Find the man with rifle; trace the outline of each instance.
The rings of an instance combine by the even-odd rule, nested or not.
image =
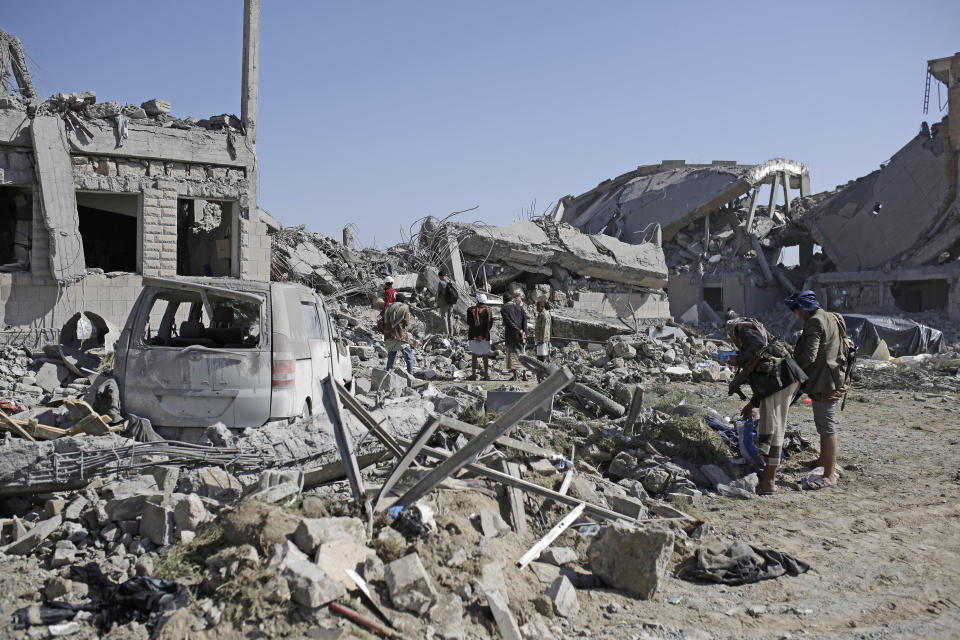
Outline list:
[[[747,400],[740,387],[748,383],[754,395],[741,410],[742,419],[750,418],[754,408],[759,408],[758,449],[765,463],[756,492],[761,495],[771,495],[776,493],[776,472],[780,462],[789,406],[807,379],[806,375],[791,355],[789,346],[781,340],[771,335],[759,321],[751,318],[733,318],[726,323],[727,334],[731,342],[738,350],[736,357],[737,372],[729,385],[729,394],[738,394],[742,399]]]
[[[836,463],[838,447],[837,435],[838,417],[837,408],[849,388],[856,351],[851,341],[847,338],[845,323],[841,315],[822,309],[814,292],[808,290],[791,295],[784,302],[803,322],[803,329],[794,350],[794,357],[809,378],[805,391],[811,399],[815,424],[820,437],[820,457],[806,464],[811,468],[823,467],[822,475],[809,477],[803,481],[803,489],[815,490],[837,487]]]

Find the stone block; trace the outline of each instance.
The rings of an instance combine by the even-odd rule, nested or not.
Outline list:
[[[548,597],[551,599],[554,613],[565,618],[572,618],[577,616],[580,611],[576,590],[570,580],[565,576],[561,575],[553,581],[547,592]]]
[[[615,495],[611,495],[606,499],[611,509],[629,517],[637,519],[643,519],[647,517],[648,513],[646,508],[643,502],[637,498]]]
[[[348,569],[359,572],[366,561],[377,557],[375,551],[361,543],[352,540],[342,539],[336,539],[319,545],[315,559],[315,563],[329,576],[341,582],[347,590],[352,590],[357,585],[344,573]]]
[[[521,640],[522,638],[517,621],[510,610],[505,597],[499,593],[494,591],[490,591],[484,593],[488,605],[500,631],[500,635],[503,640]]]
[[[709,481],[712,487],[715,488],[719,485],[726,485],[730,484],[731,480],[730,476],[720,467],[718,465],[710,464],[700,466],[700,470]]]
[[[539,559],[543,562],[558,566],[577,562],[579,558],[578,554],[573,548],[556,546],[554,547],[549,547],[542,552]]]
[[[385,393],[390,393],[396,390],[401,391],[409,385],[409,381],[405,377],[380,369],[373,369],[371,375],[371,385],[373,390]]]
[[[111,118],[120,114],[120,104],[116,101],[110,101],[86,106],[88,116],[92,118]]]
[[[348,517],[325,517],[323,518],[307,518],[301,519],[293,534],[293,540],[304,553],[311,554],[315,553],[319,546],[327,542],[343,539],[363,543],[366,539],[366,530],[362,521],[356,518]]]
[[[411,612],[418,615],[426,613],[438,600],[437,593],[418,555],[414,553],[398,559],[388,564],[385,569],[385,577],[391,601],[395,608]]]
[[[347,594],[343,585],[329,576],[313,562],[290,541],[284,543],[276,545],[274,553],[270,560],[269,565],[278,569],[287,580],[292,600],[305,607],[316,608]]]
[[[162,115],[169,115],[171,111],[171,102],[157,98],[155,98],[142,103],[140,104],[141,108],[145,111],[148,116],[154,117]]]
[[[2,549],[3,552],[10,555],[24,555],[30,553],[34,549],[58,528],[62,522],[62,515],[57,515],[53,517],[39,522],[24,535],[14,541]]]
[[[588,547],[588,556],[591,569],[605,584],[641,599],[649,599],[656,593],[673,551],[674,534],[660,529],[637,529],[618,525],[604,525]]]
[[[173,506],[174,522],[178,530],[186,530],[195,531],[199,525],[209,519],[210,515],[200,497],[195,494],[174,494],[171,498],[171,502]]]
[[[499,514],[489,509],[481,509],[478,516],[481,532],[487,538],[499,537],[511,531],[510,527]]]
[[[156,546],[164,546],[171,543],[173,539],[173,510],[162,502],[158,503],[148,501],[144,503],[140,524],[140,535],[149,538]]]

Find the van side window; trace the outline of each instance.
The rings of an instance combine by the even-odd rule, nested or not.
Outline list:
[[[210,295],[208,299],[213,310],[213,318],[209,317],[200,293],[193,291],[161,291],[153,299],[144,324],[138,332],[142,344],[169,347],[184,347],[196,345],[212,348],[252,348],[259,345],[261,326],[261,305],[253,302]]]
[[[307,336],[308,339],[328,339],[325,323],[321,321],[317,306],[311,302],[301,301],[300,307],[302,312]]]

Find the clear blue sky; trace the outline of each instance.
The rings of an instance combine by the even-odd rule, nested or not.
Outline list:
[[[342,2],[267,0],[262,10],[259,157],[262,206],[287,225],[302,224],[337,237],[344,224],[356,223],[362,242],[387,246],[400,240],[400,230],[418,218],[479,206],[469,217],[497,224],[513,221],[536,199],[538,211],[565,194],[584,192],[602,180],[661,159],[761,161],[781,155],[809,163],[815,192],[873,171],[914,135],[920,125],[926,60],[960,51],[960,3],[955,0],[898,2],[521,2]],[[170,100],[177,117],[239,113],[243,0],[166,0],[162,3],[46,0],[38,3],[4,1],[0,27],[23,39],[40,95],[95,89],[99,99],[138,103],[155,96]],[[929,121],[940,120],[934,87]]]

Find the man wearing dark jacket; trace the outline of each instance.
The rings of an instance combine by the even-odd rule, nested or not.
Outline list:
[[[466,318],[468,329],[468,345],[472,358],[472,377],[476,380],[479,356],[483,359],[484,379],[489,381],[489,357],[491,352],[490,335],[494,320],[491,310],[486,306],[487,302],[485,294],[481,293],[476,296],[477,304],[467,310]]]
[[[845,332],[845,326],[842,316],[826,311],[821,308],[814,292],[809,290],[794,294],[783,302],[804,322],[803,330],[794,350],[794,357],[809,378],[805,390],[811,399],[815,424],[820,437],[820,457],[808,465],[812,467],[823,467],[823,473],[818,477],[808,477],[803,484],[804,489],[816,490],[837,487],[836,464],[838,445],[837,437],[838,415],[838,406],[847,390],[844,371],[845,361],[841,331]]]
[[[523,354],[526,335],[527,317],[522,302],[521,294],[516,292],[512,301],[508,293],[504,295],[504,303],[501,309],[501,314],[504,325],[504,337],[506,352],[506,365],[508,370],[512,372],[514,381],[518,379],[519,370],[513,368],[513,354]],[[527,372],[523,368],[523,379],[527,380]]]
[[[727,334],[731,342],[738,350],[736,358],[737,374],[730,384],[730,393],[736,393],[742,384],[748,383],[754,395],[742,409],[741,416],[745,419],[750,417],[754,408],[759,408],[760,418],[758,429],[758,448],[765,464],[756,492],[761,495],[770,495],[776,492],[776,471],[780,462],[789,406],[798,389],[806,381],[807,376],[790,355],[789,346],[781,340],[769,334],[760,322],[751,318],[737,318],[726,321]]]

